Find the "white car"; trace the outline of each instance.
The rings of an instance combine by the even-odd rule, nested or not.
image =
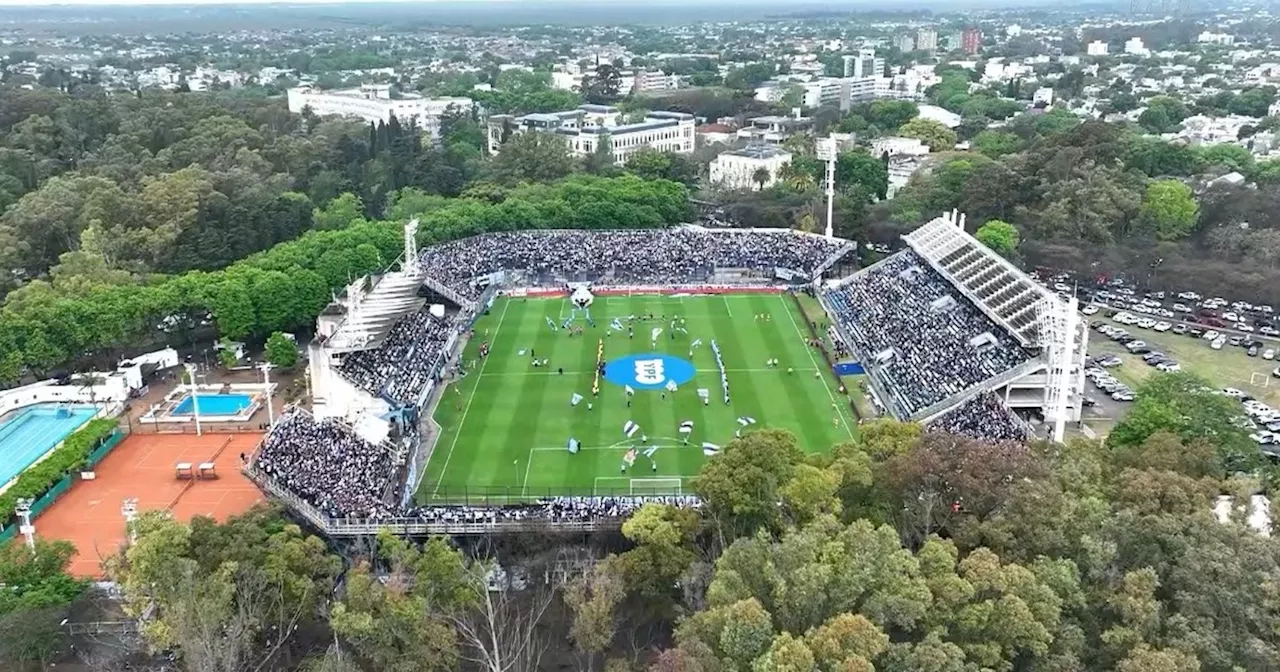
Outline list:
[[[1248,435],[1250,439],[1261,445],[1271,444],[1275,442],[1275,434],[1268,432],[1258,432]]]
[[[1172,324],[1168,322],[1162,321],[1156,323],[1152,328],[1158,332],[1167,332],[1172,328]]]
[[[1262,352],[1261,357],[1265,360],[1274,360],[1276,352],[1274,348],[1267,348]]]
[[[1082,313],[1086,315],[1092,315],[1097,313],[1099,309],[1097,305],[1091,304],[1086,306],[1082,309]]]
[[[1175,362],[1170,363],[1161,363],[1156,366],[1157,370],[1164,372],[1174,372],[1181,371],[1180,365]]]
[[[1135,340],[1128,343],[1124,346],[1132,352],[1139,348],[1146,347],[1147,344],[1141,340]]]
[[[1179,299],[1190,301],[1196,301],[1202,298],[1199,294],[1193,292],[1187,291],[1189,292],[1182,292],[1177,295]]]
[[[1222,319],[1226,320],[1230,322],[1239,322],[1240,318],[1236,312],[1229,311],[1222,314]]]
[[[1247,395],[1239,389],[1227,387],[1229,388],[1222,388],[1222,394],[1234,398],[1238,399]]]
[[[1150,329],[1154,327],[1157,323],[1156,321],[1148,318],[1139,321],[1137,324],[1138,327],[1146,329]]]
[[[1221,350],[1225,344],[1227,340],[1225,336],[1220,336],[1214,339],[1210,345],[1211,349],[1216,350]]]
[[[1181,303],[1177,303],[1172,306],[1174,311],[1188,313],[1192,312],[1192,309]]]
[[[1253,332],[1255,328],[1247,323],[1242,322],[1235,325],[1235,328],[1240,331],[1247,332]]]
[[[1220,336],[1219,332],[1213,330],[1209,330],[1202,334],[1201,338],[1208,341],[1213,341],[1219,338]]]

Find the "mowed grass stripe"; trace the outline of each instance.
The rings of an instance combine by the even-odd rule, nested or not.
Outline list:
[[[713,320],[712,328],[726,369],[747,368],[749,362],[756,361],[761,368],[766,357],[757,344],[752,343],[752,352],[744,351],[744,344],[756,338],[752,333],[745,333],[738,324],[744,317],[735,313],[735,320]],[[750,373],[727,373],[730,402],[730,408],[735,417],[749,416],[757,420],[756,428],[768,427],[773,413],[761,403],[757,380]],[[716,380],[717,398],[724,399],[717,373]],[[708,354],[714,364],[714,354],[708,347]],[[744,319],[754,319],[754,315],[748,315]]]
[[[556,377],[541,375],[495,380],[490,388],[494,396],[515,398],[513,408],[493,424],[488,436],[497,438],[501,442],[486,449],[503,455],[502,463],[510,477],[503,478],[501,472],[495,482],[508,485],[523,493],[526,477],[532,465],[529,448],[538,445],[555,445],[568,439],[553,437],[561,423],[547,422],[543,406],[549,406],[553,395],[548,392]],[[548,360],[548,370],[554,370],[564,358],[558,342],[563,331],[553,331],[546,323],[549,316],[554,322],[557,317],[554,303],[541,301],[531,302],[524,301],[521,306],[518,334],[519,341],[513,347],[517,367],[530,371],[545,371],[532,365],[534,360]],[[566,395],[558,400],[567,407],[569,400]],[[519,355],[520,350],[527,350],[523,356]],[[554,482],[547,485],[563,485]]]
[[[806,369],[812,368],[812,362],[808,359],[807,346],[796,332],[786,313],[787,305],[778,303],[773,297],[758,296],[749,301],[754,311],[770,315],[770,319],[763,323],[756,332],[769,351],[777,353],[780,360],[779,371],[794,367],[802,370],[789,374],[784,372],[779,375],[779,394],[773,396],[773,404],[791,410],[788,414],[795,422],[789,427],[797,436],[804,452],[816,452],[829,450],[831,446],[827,443],[832,425],[830,414],[819,412],[831,404],[824,392],[821,398],[815,396],[823,382],[814,377],[815,373]]]

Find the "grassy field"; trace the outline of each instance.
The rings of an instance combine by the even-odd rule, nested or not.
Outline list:
[[[754,417],[754,428],[784,428],[796,434],[804,450],[818,453],[852,437],[857,427],[819,353],[806,345],[807,331],[791,297],[783,295],[741,295],[737,296],[664,297],[660,296],[598,297],[591,310],[596,325],[575,336],[548,326],[548,317],[559,326],[571,310],[567,299],[500,299],[477,324],[475,337],[465,347],[469,374],[446,390],[436,415],[443,431],[429,460],[417,500],[427,503],[481,495],[538,497],[549,494],[688,492],[687,480],[706,462],[702,443],[727,444],[739,428],[738,417]],[[713,338],[720,347],[730,391],[730,403],[725,405],[718,367],[710,344]],[[638,450],[658,446],[651,460],[641,454],[626,474],[621,471],[623,455],[634,445]],[[600,343],[608,374],[599,379],[599,397],[591,395]],[[665,382],[665,378],[685,378],[674,393],[655,383],[645,390],[639,381]],[[616,317],[634,329],[634,338],[609,328]],[[687,420],[695,424],[686,447],[678,427]],[[672,336],[671,319],[681,317],[688,333]],[[629,420],[642,428],[628,439],[622,429]],[[581,443],[581,451],[572,455],[566,448],[571,437]],[[488,357],[478,357],[479,346],[487,340],[491,349]],[[652,361],[662,361],[665,370],[654,376]],[[569,402],[576,392],[586,398],[576,407]],[[697,389],[709,390],[709,402],[704,405]],[[628,400],[625,384],[638,388]],[[650,330],[663,328],[655,344]],[[548,360],[546,366],[534,367],[533,359]],[[765,365],[772,358],[779,360],[776,368]],[[690,351],[696,338],[704,342]]]
[[[1178,361],[1183,370],[1198,375],[1216,386],[1239,388],[1273,406],[1280,406],[1280,379],[1276,379],[1269,374],[1280,362],[1264,360],[1260,357],[1248,357],[1242,348],[1229,346],[1217,351],[1211,349],[1207,341],[1169,332],[1162,333],[1107,321],[1126,329],[1130,334],[1146,342],[1151,349],[1160,351]],[[1121,346],[1095,331],[1090,334],[1090,355],[1116,353],[1124,362],[1113,370],[1113,375],[1135,389],[1147,376],[1159,373],[1143,361],[1140,356],[1131,354]],[[1251,384],[1251,380],[1266,381],[1267,387]]]

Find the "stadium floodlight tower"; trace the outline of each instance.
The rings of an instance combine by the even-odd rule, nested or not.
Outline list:
[[[35,553],[35,529],[31,521],[32,507],[34,500],[30,498],[21,498],[16,500],[15,505],[15,512],[19,517],[21,521],[19,530],[24,537],[27,545],[33,554]]]
[[[816,144],[816,152],[819,159],[826,162],[825,192],[827,197],[825,234],[827,238],[833,238],[833,206],[835,190],[835,174],[838,155],[838,140],[829,137],[818,140]]]
[[[269,362],[262,362],[259,367],[263,373],[264,388],[266,397],[266,403],[268,415],[268,428],[274,428],[274,414],[272,404],[272,390],[268,372],[275,367]]]
[[[192,407],[197,436],[202,436],[201,426],[199,413],[198,388],[196,381],[196,367],[194,363],[187,362],[184,366],[190,379]]]
[[[411,277],[417,277],[421,272],[416,235],[420,223],[418,218],[413,218],[404,224],[404,256],[402,262],[402,272]]]

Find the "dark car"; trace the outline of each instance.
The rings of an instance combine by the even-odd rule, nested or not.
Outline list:
[[[1187,335],[1196,338],[1200,338],[1203,334],[1205,331],[1199,328],[1193,327],[1187,331]]]

